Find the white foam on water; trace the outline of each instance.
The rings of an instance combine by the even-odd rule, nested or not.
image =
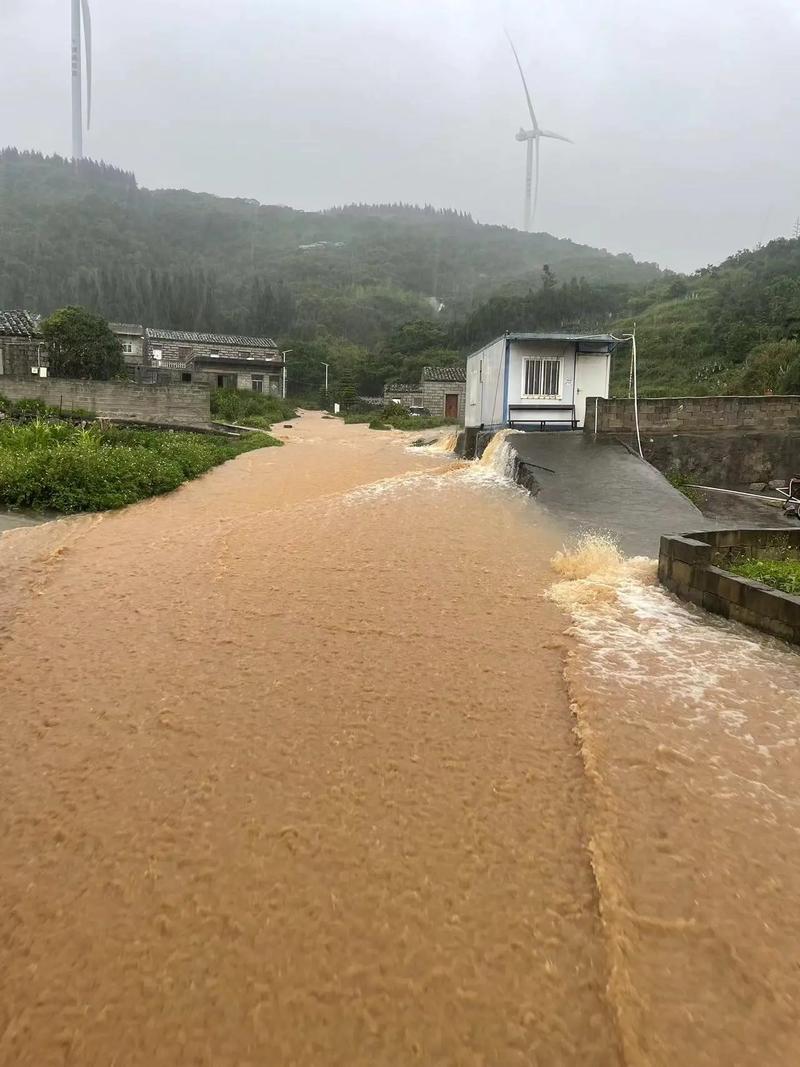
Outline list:
[[[493,436],[480,458],[471,462],[465,470],[465,480],[482,485],[490,484],[520,490],[514,480],[515,467],[517,456],[508,438],[515,432],[504,428]]]
[[[444,434],[434,441],[426,445],[412,445],[408,446],[407,450],[413,453],[440,455],[444,454],[451,455],[455,455],[458,439],[458,431],[453,431]]]
[[[586,535],[573,551],[562,550],[552,562],[561,579],[547,593],[573,617],[572,632],[579,641],[580,669],[590,676],[599,704],[632,718],[639,708],[661,708],[665,724],[692,731],[715,729],[763,760],[772,761],[777,751],[800,740],[800,657],[782,643],[678,601],[656,584],[656,562],[642,558],[625,558],[611,539]]]

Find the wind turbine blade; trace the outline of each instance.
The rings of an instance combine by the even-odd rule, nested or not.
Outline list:
[[[91,128],[92,94],[92,40],[91,15],[88,0],[81,0],[83,17],[83,25],[86,55],[87,102],[87,129]]]
[[[538,123],[535,114],[530,93],[522,66],[517,52],[512,39],[507,29],[506,34],[520,74],[526,97],[533,128],[536,133],[538,130]]]
[[[535,167],[534,196],[531,226],[535,223],[537,207],[538,206],[540,167],[540,145],[539,138],[536,138],[535,147]]]
[[[552,131],[542,130],[538,130],[540,137],[545,137],[560,140],[571,144],[575,143],[571,139],[559,134]]]

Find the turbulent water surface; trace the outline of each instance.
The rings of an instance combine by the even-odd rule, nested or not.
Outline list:
[[[459,464],[440,447],[407,449],[403,438],[308,415],[295,424],[288,447],[247,454],[174,493],[106,517],[88,516],[4,534],[0,541],[0,670],[2,677],[0,888],[0,1062],[11,1064],[561,1065],[792,1063],[797,1040],[798,753],[797,659],[790,650],[682,609],[653,586],[651,563],[623,560],[601,541],[559,554],[564,535],[538,506],[505,482],[502,438],[480,465]]]

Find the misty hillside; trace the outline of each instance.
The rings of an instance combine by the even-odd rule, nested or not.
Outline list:
[[[643,291],[629,296],[627,317],[615,323],[615,330],[628,331],[635,321],[639,355],[639,380],[643,395],[694,395],[759,391],[758,380],[749,373],[750,366],[767,344],[800,340],[800,239],[778,239],[756,250],[738,252],[719,265],[704,268],[691,276],[673,276],[657,281]],[[617,388],[627,387],[628,366],[619,361],[616,370]],[[776,391],[781,389],[780,380],[775,382]]]
[[[435,316],[434,307],[443,302],[440,322],[461,318],[502,286],[525,290],[539,286],[542,267],[548,263],[559,279],[637,285],[661,276],[656,266],[549,236],[478,224],[461,213],[400,205],[342,207],[314,213],[185,191],[141,189],[132,175],[101,164],[83,162],[76,167],[63,159],[9,149],[0,153],[0,306],[25,306],[44,313],[67,303],[82,303],[113,319],[208,329],[263,330],[309,337],[321,330],[364,344],[374,344],[404,321]]]

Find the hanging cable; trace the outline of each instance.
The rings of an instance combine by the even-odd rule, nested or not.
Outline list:
[[[635,429],[638,449],[640,458],[644,459],[643,450],[641,440],[639,417],[638,378],[637,349],[634,322],[631,334],[618,337],[611,335],[613,340],[622,343],[630,341],[632,346],[631,355],[631,365],[629,381],[629,399],[633,393]]]

